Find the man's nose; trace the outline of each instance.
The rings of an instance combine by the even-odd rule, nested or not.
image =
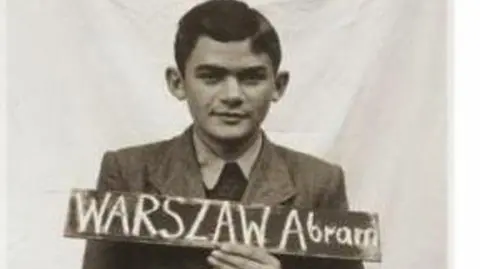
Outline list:
[[[232,76],[229,76],[226,81],[225,87],[222,96],[222,101],[223,101],[232,105],[235,104],[241,104],[243,101],[243,94],[242,89],[236,77]]]

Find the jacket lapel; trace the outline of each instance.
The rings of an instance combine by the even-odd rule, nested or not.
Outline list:
[[[148,179],[162,195],[179,196],[197,198],[205,198],[205,193],[202,181],[202,177],[196,157],[195,150],[193,145],[192,130],[190,126],[183,134],[178,137],[173,139],[172,144],[168,152],[156,160],[156,164],[151,165],[153,171]]]
[[[264,136],[264,142],[260,154],[256,163],[253,168],[248,186],[242,199],[242,203],[249,204],[277,205],[286,201],[295,196],[296,190],[293,183],[285,160],[279,155],[275,146]]]
[[[156,158],[154,162],[149,165],[149,175],[146,179],[163,195],[188,197],[197,198],[205,198],[206,196],[202,181],[202,176],[193,144],[192,128],[190,127],[180,136],[172,140],[172,146],[168,149],[169,151]],[[296,195],[296,190],[292,181],[286,162],[278,153],[276,147],[264,135],[262,149],[254,166],[249,179],[249,183],[243,196],[241,202],[245,204],[255,204],[276,205],[288,200]]]

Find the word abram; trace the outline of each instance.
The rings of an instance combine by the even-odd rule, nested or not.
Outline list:
[[[158,243],[166,242],[170,244],[177,242],[181,245],[214,245],[220,242],[239,243],[253,245],[283,252],[291,250],[308,252],[313,248],[317,249],[333,247],[337,249],[341,247],[356,249],[374,249],[378,247],[379,241],[376,227],[371,227],[371,220],[360,214],[330,214],[320,212],[263,206],[245,206],[227,201],[221,201],[175,197],[113,192],[99,193],[92,191],[75,191],[71,198],[67,235],[76,236],[87,235],[123,238],[128,241],[154,241]]]

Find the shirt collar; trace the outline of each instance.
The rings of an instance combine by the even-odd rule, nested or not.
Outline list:
[[[222,159],[211,150],[198,136],[194,130],[193,135],[193,140],[197,158],[202,175],[203,181],[207,188],[208,189],[213,189],[219,179],[223,167],[227,161]],[[235,161],[239,166],[243,173],[245,178],[248,179],[252,170],[254,164],[261,150],[263,139],[263,135],[258,135],[258,136],[252,145],[239,157]]]

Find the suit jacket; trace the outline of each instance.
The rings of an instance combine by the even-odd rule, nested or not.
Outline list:
[[[264,137],[264,142],[257,161],[252,170],[248,185],[241,200],[245,204],[285,205],[298,208],[348,210],[348,205],[345,190],[343,173],[341,168],[318,159],[274,144]],[[123,149],[115,152],[107,152],[103,157],[97,189],[101,191],[110,190],[152,193],[165,195],[206,198],[199,165],[196,159],[192,136],[192,127],[182,134],[166,141]],[[195,269],[210,268],[205,260],[210,251],[190,248],[175,248],[144,244],[124,243],[89,240],[85,251],[83,269]],[[363,268],[362,263],[358,262],[329,259],[318,259],[284,256],[279,258],[284,269],[293,268],[303,268],[354,269]]]

